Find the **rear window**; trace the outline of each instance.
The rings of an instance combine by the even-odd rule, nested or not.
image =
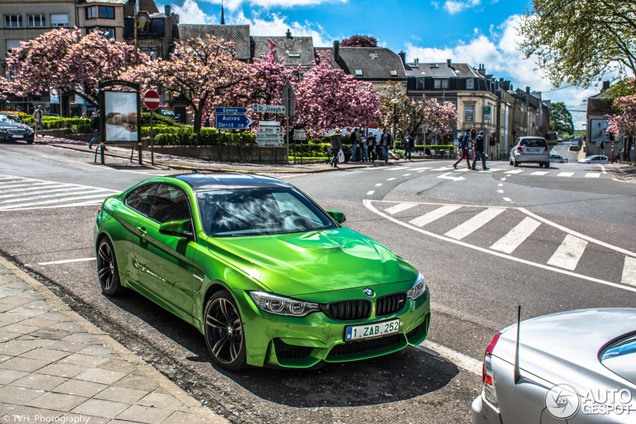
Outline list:
[[[632,334],[609,345],[603,352],[601,356],[601,363],[609,370],[636,385],[636,367],[633,366],[636,362],[636,334]]]
[[[520,145],[524,147],[546,147],[547,145],[546,141],[544,139],[540,138],[535,138],[537,139],[524,139],[520,140]]]

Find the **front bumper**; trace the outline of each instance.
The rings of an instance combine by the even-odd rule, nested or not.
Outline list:
[[[475,398],[471,405],[471,424],[501,424],[501,418],[499,413],[486,402],[483,401],[482,394]]]
[[[397,313],[377,318],[374,310],[370,318],[360,321],[338,321],[330,318],[322,312],[315,312],[301,318],[275,315],[264,312],[257,307],[245,291],[235,291],[234,296],[242,313],[247,349],[247,363],[256,366],[286,367],[293,368],[309,368],[321,362],[337,363],[371,358],[395,352],[411,345],[417,345],[423,342],[427,336],[430,324],[430,293],[427,288],[425,293],[415,301],[407,299],[405,306]],[[355,325],[361,325],[392,320],[396,318],[400,319],[400,332],[374,338],[345,342],[345,327]]]

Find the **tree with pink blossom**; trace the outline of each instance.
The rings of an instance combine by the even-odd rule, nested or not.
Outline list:
[[[614,99],[613,108],[618,110],[620,112],[611,117],[609,121],[610,125],[607,131],[615,134],[619,136],[636,136],[636,94],[628,94]],[[632,90],[636,90],[636,80],[633,79],[625,84]]]
[[[101,33],[94,31],[82,37],[80,30],[55,29],[26,42],[22,42],[21,47],[13,49],[7,56],[8,73],[12,75],[8,90],[17,96],[38,95],[53,88],[60,91],[77,95],[81,97],[93,106],[97,106],[97,97],[98,85],[100,81],[115,79],[132,64],[133,47],[124,43],[103,37]]]
[[[201,131],[202,121],[210,116],[215,107],[229,105],[234,102],[233,89],[249,78],[246,63],[237,60],[233,42],[207,35],[203,38],[194,38],[177,42],[174,51],[170,56],[170,60],[157,60],[149,61],[126,73],[124,79],[141,83],[144,88],[159,88],[163,91],[171,92],[174,96],[184,99],[193,113],[193,130],[196,134]]]

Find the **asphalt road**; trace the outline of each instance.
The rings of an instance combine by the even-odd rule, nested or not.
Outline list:
[[[101,296],[94,269],[93,222],[100,200],[113,191],[119,191],[147,178],[172,172],[139,167],[117,160],[107,167],[92,164],[94,156],[40,145],[28,146],[0,144],[0,251],[38,273],[70,304],[214,409],[236,422],[348,422],[434,423],[469,422],[469,403],[480,391],[481,376],[469,370],[479,370],[483,351],[497,331],[515,321],[517,305],[521,304],[523,318],[576,308],[636,306],[636,282],[628,276],[635,275],[636,241],[633,237],[636,185],[615,180],[613,173],[597,166],[577,164],[562,152],[571,162],[546,169],[533,165],[512,168],[505,162],[490,162],[491,172],[454,170],[448,161],[409,163],[330,173],[282,176],[317,200],[324,208],[345,211],[348,227],[376,239],[414,264],[426,277],[431,292],[433,316],[427,349],[410,349],[383,358],[344,365],[329,365],[314,371],[252,370],[240,373],[224,373],[211,367],[201,336],[193,329],[135,293],[115,300]]]

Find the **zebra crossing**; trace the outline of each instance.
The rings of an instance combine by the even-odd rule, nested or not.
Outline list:
[[[0,175],[0,211],[17,211],[26,210],[84,206],[101,204],[104,199],[118,191],[75,184],[63,183],[9,175]]]
[[[586,170],[579,170],[577,169],[565,171],[562,169],[551,169],[538,171],[534,168],[519,169],[501,168],[494,167],[485,171],[479,170],[481,165],[479,163],[478,172],[482,174],[500,174],[505,176],[512,175],[517,175],[537,177],[581,178],[600,178],[606,173]],[[396,173],[402,171],[406,171],[410,172],[401,176],[422,174],[426,172],[432,174],[446,173],[450,172],[457,173],[463,173],[471,171],[464,166],[455,169],[451,166],[395,166],[384,168],[366,168],[365,170],[371,171],[375,170]],[[440,174],[436,178],[443,178]]]
[[[573,231],[534,214],[522,208],[434,203],[401,202],[366,199],[364,203],[369,210],[392,221],[427,235],[499,256],[551,270],[630,291],[636,293],[636,253]]]

